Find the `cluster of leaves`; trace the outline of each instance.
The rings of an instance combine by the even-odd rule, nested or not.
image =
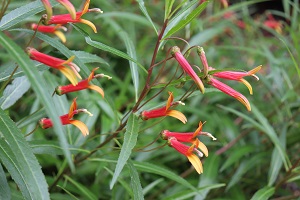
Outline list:
[[[240,199],[296,198],[299,193],[299,117],[300,55],[299,6],[296,0],[282,0],[282,11],[268,10],[284,23],[281,34],[263,25],[264,15],[259,12],[259,20],[255,11],[260,5],[258,1],[248,1],[231,5],[225,10],[217,0],[199,5],[199,1],[154,1],[150,5],[141,0],[116,2],[100,0],[91,2],[91,7],[100,7],[105,13],[100,15],[86,14],[99,30],[97,35],[83,25],[69,25],[67,35],[67,43],[63,44],[56,39],[41,33],[35,33],[29,28],[31,22],[38,22],[45,9],[40,1],[10,1],[4,0],[1,8],[0,37],[0,46],[4,47],[0,52],[0,79],[1,83],[0,116],[0,199],[72,199],[76,198],[93,199]],[[166,19],[170,20],[163,39],[173,36],[187,40],[190,46],[199,45],[204,46],[209,64],[216,68],[236,68],[248,70],[260,64],[264,66],[260,76],[260,81],[253,85],[254,95],[249,98],[253,112],[248,112],[236,101],[208,87],[205,95],[195,92],[185,100],[186,106],[179,108],[188,116],[189,124],[184,126],[174,119],[164,120],[149,120],[140,125],[136,115],[129,114],[139,97],[147,76],[146,72],[151,62],[158,36]],[[84,91],[66,96],[51,96],[55,87],[62,83],[69,82],[64,77],[51,73],[46,66],[31,61],[24,50],[33,36],[31,44],[57,57],[68,57],[75,55],[74,61],[81,69],[82,76],[87,77],[92,69],[99,65],[102,72],[114,78],[110,81],[102,84],[105,89],[105,99],[101,99],[98,94],[88,91]],[[198,175],[184,157],[175,152],[172,148],[164,147],[165,141],[157,139],[161,130],[166,128],[184,132],[194,130],[200,120],[207,121],[204,129],[214,134],[219,140],[213,143],[209,140],[204,140],[210,151],[210,156],[204,160],[204,174]],[[70,100],[79,95],[78,104],[83,105],[93,113],[93,117],[80,116],[79,120],[86,122],[90,132],[90,137],[83,137],[75,127],[60,125],[58,116],[67,113]],[[161,41],[156,62],[164,60],[170,47],[176,45],[184,49],[190,48],[184,42],[175,39]],[[47,115],[54,120],[54,129],[37,129],[30,136],[24,137],[35,128],[38,120]],[[170,75],[176,73],[176,62],[168,61],[160,80],[163,84]],[[167,89],[179,97],[189,87],[189,83],[182,85],[175,81]],[[246,29],[240,29],[233,21],[222,17],[229,11],[236,13],[237,18],[247,24]],[[154,98],[142,108],[147,109],[159,106],[167,97],[163,93],[161,98]],[[188,59],[194,63],[199,63],[199,58],[191,52]],[[155,94],[163,87],[159,84],[149,92],[150,96]],[[233,86],[243,93],[247,93],[246,88],[241,85]],[[50,1],[56,10],[62,8],[54,1]],[[154,68],[152,74],[160,73],[159,68]],[[97,81],[93,80],[94,84],[101,85]]]

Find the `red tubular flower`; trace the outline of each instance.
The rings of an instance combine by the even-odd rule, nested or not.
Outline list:
[[[174,137],[170,137],[168,140],[168,144],[180,153],[186,156],[191,163],[199,174],[203,173],[203,167],[201,162],[198,156],[197,156],[192,152],[196,152],[201,158],[203,155],[197,148],[198,148],[197,144],[198,145],[197,141],[189,147],[190,146],[185,145],[180,142]]]
[[[62,86],[58,86],[55,91],[57,93],[55,94],[62,95],[68,93],[82,90],[87,89],[91,89],[97,91],[104,99],[104,94],[103,90],[99,87],[95,85],[90,84],[90,81],[94,78],[103,77],[105,76],[109,78],[109,79],[112,78],[103,74],[100,74],[94,75],[94,71],[98,69],[99,68],[94,68],[88,78],[79,82],[78,83],[78,84],[74,86],[75,85],[69,84],[71,85]]]
[[[72,119],[74,115],[82,112],[85,113],[89,114],[91,116],[93,115],[85,109],[77,109],[76,98],[75,98],[72,103],[69,110],[69,113],[64,115],[60,116],[60,118],[62,125],[72,124],[73,125],[77,127],[82,132],[83,136],[85,136],[89,134],[89,131],[86,125],[82,122],[78,120],[74,120]],[[46,129],[54,126],[51,119],[47,118],[42,118],[39,122],[40,126],[44,129]]]
[[[72,60],[76,57],[74,56],[70,57],[68,60],[64,60],[44,54],[31,47],[27,47],[26,51],[32,60],[35,60],[49,66],[50,67],[60,70],[70,81],[73,85],[76,85],[78,82],[76,76],[77,75],[81,80],[81,77],[78,72],[80,71],[80,69],[76,64],[72,63]],[[68,66],[72,69],[70,69],[64,66],[66,65]]]
[[[67,30],[67,28],[63,26],[62,26],[59,24],[55,26],[46,26],[40,25],[33,23],[31,26],[32,29],[35,30],[40,31],[38,32],[48,33],[52,33],[54,34],[61,39],[61,40],[64,44],[66,42],[66,38],[65,35],[58,29],[61,29],[65,31]]]
[[[269,13],[267,16],[269,18],[263,22],[263,25],[271,29],[273,29],[280,34],[282,33],[282,23],[274,18],[272,14]]]
[[[202,93],[204,93],[205,89],[203,84],[201,80],[190,65],[183,55],[181,54],[180,49],[176,46],[174,46],[171,51],[172,55],[178,62],[182,68],[194,81]]]
[[[161,132],[162,138],[164,139],[168,139],[170,137],[175,137],[178,141],[183,142],[187,142],[191,143],[195,142],[195,141],[199,135],[204,135],[210,137],[214,140],[217,140],[213,135],[207,132],[202,132],[203,123],[200,120],[198,127],[195,131],[196,132],[183,132],[185,133],[179,132],[170,132],[169,130],[165,130]]]
[[[209,84],[218,89],[224,93],[230,96],[231,96],[241,102],[246,107],[248,111],[251,111],[251,107],[249,102],[246,97],[241,94],[227,85],[219,81],[218,80],[211,77],[210,76],[208,83]]]
[[[74,19],[73,20],[70,14],[57,15],[53,16],[50,18],[47,16],[45,16],[46,20],[46,24],[60,24],[75,23],[82,23],[86,24],[92,28],[95,33],[97,33],[97,30],[95,25],[91,22],[87,20],[81,18],[85,13],[90,12],[98,12],[102,13],[102,11],[100,9],[96,8],[92,9],[88,9],[90,1],[91,0],[87,0],[85,3],[83,10],[81,12],[77,12],[76,14],[76,18]]]
[[[262,66],[261,65],[247,72],[229,71],[225,71],[213,73],[212,75],[215,77],[221,78],[225,79],[238,81],[243,83],[248,87],[250,94],[253,94],[252,88],[250,84],[244,79],[242,79],[246,76],[252,76],[258,80],[260,79],[254,74],[256,73],[260,70]]]
[[[184,114],[176,110],[172,110],[170,109],[171,107],[179,104],[183,104],[181,101],[173,102],[174,97],[172,92],[169,92],[169,97],[166,106],[160,108],[147,111],[143,111],[141,114],[142,119],[145,120],[152,118],[156,118],[160,117],[169,116],[173,117],[179,120],[185,124],[187,121],[187,120]]]

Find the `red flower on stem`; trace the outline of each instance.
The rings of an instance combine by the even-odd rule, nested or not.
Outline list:
[[[175,118],[178,119],[185,124],[187,121],[187,120],[184,114],[179,111],[170,109],[171,107],[179,104],[183,104],[184,105],[183,103],[179,101],[173,102],[174,97],[172,92],[169,92],[169,96],[166,106],[159,108],[147,111],[143,111],[141,114],[142,119],[145,120],[152,118],[164,117],[165,116],[170,116]]]
[[[58,29],[60,29],[64,31],[68,30],[67,29],[67,28],[59,24],[54,26],[46,26],[40,25],[33,23],[31,26],[32,29],[35,30],[40,31],[38,32],[48,33],[52,33],[54,34],[61,39],[61,40],[64,44],[66,42],[66,38],[64,34]]]
[[[98,12],[102,13],[102,11],[98,8],[88,9],[90,1],[91,0],[87,0],[82,11],[76,13],[76,17],[77,18],[73,19],[70,14],[56,15],[51,17],[45,16],[44,17],[47,25],[52,24],[61,24],[63,25],[69,23],[82,23],[86,24],[92,28],[95,33],[97,33],[97,30],[95,25],[91,22],[87,20],[81,18],[85,13],[90,12]]]
[[[28,46],[26,50],[32,60],[35,60],[44,64],[50,67],[60,70],[70,81],[73,85],[76,85],[78,82],[76,76],[80,78],[81,80],[81,77],[78,72],[80,71],[80,69],[76,64],[72,63],[72,60],[76,57],[74,56],[70,57],[68,60],[64,60],[54,57],[48,55],[40,52],[33,48],[29,47]],[[67,68],[66,66],[70,67],[72,69]]]
[[[194,81],[202,93],[204,93],[205,89],[203,84],[201,80],[197,74],[195,72],[183,55],[181,53],[179,47],[175,46],[174,46],[171,51],[172,55],[178,62],[182,68]]]
[[[202,135],[204,135],[210,137],[214,140],[217,140],[213,135],[207,132],[203,132],[202,130],[203,124],[200,120],[198,127],[195,131],[196,132],[172,132],[168,130],[165,130],[161,132],[162,137],[163,139],[167,139],[170,137],[175,137],[178,141],[183,142],[194,143],[197,138],[197,136]]]
[[[104,99],[104,91],[98,86],[90,84],[90,81],[95,78],[104,77],[108,77],[108,79],[110,79],[112,78],[103,74],[100,74],[94,75],[94,71],[98,69],[99,68],[94,68],[88,78],[77,83],[79,84],[75,85],[75,86],[71,84],[63,86],[58,86],[55,90],[56,94],[61,95],[68,93],[82,90],[87,89],[91,89],[97,91]]]
[[[77,127],[82,132],[83,136],[85,136],[89,134],[89,131],[86,125],[82,122],[81,121],[72,119],[74,115],[75,115],[79,113],[86,113],[92,116],[92,114],[85,109],[77,109],[77,107],[76,98],[75,98],[72,103],[69,110],[69,113],[64,115],[60,116],[60,118],[62,125],[66,125],[71,124]],[[39,122],[40,126],[44,129],[45,129],[53,127],[53,123],[51,119],[47,118],[42,118]]]

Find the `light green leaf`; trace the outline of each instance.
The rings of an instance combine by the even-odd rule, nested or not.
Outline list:
[[[5,173],[2,167],[1,162],[0,165],[0,199],[11,199],[11,194],[10,190],[6,177]]]
[[[129,167],[131,178],[131,186],[133,193],[134,196],[133,197],[134,200],[143,200],[144,198],[143,193],[143,189],[140,182],[139,177],[139,175],[136,169],[131,161],[132,160],[128,160],[127,165]]]
[[[275,193],[275,189],[274,187],[264,186],[266,187],[262,188],[255,193],[252,197],[251,200],[267,200]]]
[[[131,154],[132,150],[136,144],[137,140],[139,127],[138,120],[138,116],[134,114],[131,114],[128,120],[128,122],[126,126],[126,131],[124,135],[124,141],[119,156],[114,174],[112,180],[110,184],[110,188],[112,189],[117,179],[126,163],[129,158]]]
[[[25,54],[23,50],[7,36],[2,32],[0,32],[0,42],[8,52],[10,54],[23,70],[31,84],[32,87],[40,101],[42,102],[49,117],[53,120],[55,133],[56,133],[59,139],[61,145],[64,150],[64,153],[72,170],[74,170],[74,165],[72,161],[70,153],[68,149],[68,144],[64,134],[58,114],[55,108],[50,95],[46,91],[45,93],[45,88],[47,88],[46,84],[38,72],[36,68],[32,67],[32,62],[29,58],[27,54]]]
[[[193,9],[193,11],[187,15],[185,19],[181,20],[164,35],[163,39],[164,39],[172,35],[177,32],[183,28],[188,24],[202,12],[206,7],[208,3],[209,2],[204,2],[195,9]]]
[[[6,158],[3,162],[5,166],[14,178],[14,179],[20,188],[23,194],[26,199],[50,199],[48,191],[48,186],[45,179],[44,175],[39,164],[37,160],[25,139],[19,129],[15,125],[13,121],[6,115],[2,109],[0,109],[0,132],[2,137],[1,142],[2,152],[1,160],[4,154]]]
[[[4,16],[3,17],[0,22],[0,31],[6,30],[7,29],[21,22],[25,19],[42,11],[46,9],[44,7],[40,0],[38,0],[27,4],[25,4],[25,5],[14,10],[13,10]],[[52,0],[51,3],[53,6],[58,5],[58,3]]]
[[[85,199],[96,200],[98,199],[90,190],[81,184],[77,182],[68,176],[66,175],[64,175],[64,178],[71,183],[78,189],[78,193],[80,193],[83,197],[84,195]]]
[[[158,32],[151,18],[148,13],[146,8],[144,4],[144,1],[142,0],[137,0],[137,1],[139,4],[139,6],[141,10],[145,16],[151,24],[155,31],[158,36]]]
[[[25,93],[29,90],[30,86],[30,82],[28,80],[24,75],[23,77],[19,77],[13,80],[11,84],[6,87],[3,93],[3,95],[0,99],[0,103],[1,109],[5,110],[6,109],[15,104],[15,102],[21,98],[24,94]]]

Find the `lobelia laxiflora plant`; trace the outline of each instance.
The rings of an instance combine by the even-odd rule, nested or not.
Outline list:
[[[50,18],[47,14],[43,16],[44,20],[44,22],[46,25],[55,24],[59,24],[63,25],[69,23],[82,23],[86,24],[92,28],[95,33],[97,33],[97,29],[96,27],[91,21],[80,18],[85,14],[89,12],[94,12],[103,13],[102,9],[96,8],[89,9],[90,0],[86,0],[86,1],[82,10],[83,11],[77,12],[76,13],[76,17],[74,18],[70,15],[72,14],[53,15]]]
[[[52,68],[58,69],[61,72],[67,77],[72,84],[73,85],[77,85],[78,81],[76,77],[76,76],[81,79],[81,77],[78,72],[80,71],[80,69],[76,64],[72,63],[72,62],[75,57],[75,56],[70,57],[68,60],[62,60],[62,59],[47,55],[47,54],[42,53],[31,47],[27,47],[26,49],[27,53],[32,60],[35,60],[44,64]],[[70,68],[70,69],[68,68],[69,66]]]
[[[61,95],[65,94],[82,90],[87,89],[91,89],[97,91],[104,99],[104,93],[103,89],[98,86],[91,84],[90,83],[92,79],[97,78],[106,77],[109,79],[111,79],[111,77],[103,74],[100,74],[94,75],[94,71],[98,69],[99,68],[94,68],[87,79],[81,81],[76,85],[68,84],[70,85],[60,86],[56,87],[55,92],[56,94]]]
[[[94,116],[86,109],[77,109],[77,105],[76,100],[78,98],[74,98],[69,110],[69,113],[64,115],[60,116],[60,118],[62,125],[66,125],[71,124],[77,127],[81,132],[83,136],[87,136],[89,133],[89,131],[86,125],[82,122],[78,120],[73,119],[74,116],[80,113],[86,113],[90,116]],[[51,119],[47,118],[44,118],[40,119],[39,123],[41,127],[41,128],[45,129],[53,127],[53,124]]]

